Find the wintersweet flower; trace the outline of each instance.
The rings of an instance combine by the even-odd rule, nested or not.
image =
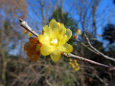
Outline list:
[[[46,24],[43,28],[43,34],[41,34],[38,36],[39,42],[43,45],[40,47],[40,51],[41,55],[45,56],[50,55],[51,59],[55,62],[59,61],[60,57],[61,57],[61,53],[67,53],[67,54],[71,52],[72,52],[73,48],[70,44],[67,43],[67,42],[70,38],[72,35],[72,31],[70,29],[66,29],[64,25],[65,24],[62,24],[58,22],[57,22],[53,19],[52,19],[49,24],[49,26],[47,25]]]

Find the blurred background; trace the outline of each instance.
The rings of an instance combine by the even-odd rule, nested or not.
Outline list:
[[[24,29],[21,28],[18,20],[20,17],[27,21],[30,27],[32,27],[38,34],[41,33],[43,26],[49,23],[50,20],[54,18],[55,19],[60,22],[64,24],[66,28],[70,28],[72,30],[73,34],[72,38],[68,42],[73,45],[74,49],[73,53],[80,56],[105,64],[115,66],[115,62],[104,59],[103,57],[96,54],[90,50],[84,36],[84,33],[87,33],[87,37],[88,36],[91,43],[94,47],[106,55],[110,56],[114,58],[115,58],[115,0],[0,0],[0,86],[115,86],[115,71],[110,71],[104,68],[94,65],[81,61],[77,61],[80,67],[80,71],[75,72],[69,63],[69,59],[63,56],[62,56],[61,60],[57,63],[53,63],[49,57],[49,56],[45,57],[41,56],[39,60],[35,63],[30,61],[25,52],[24,51],[24,45],[28,40],[28,36],[24,33]],[[75,31],[79,29],[80,29],[82,33],[82,35],[77,35]]]

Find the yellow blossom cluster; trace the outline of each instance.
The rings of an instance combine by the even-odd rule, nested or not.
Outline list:
[[[77,60],[75,60],[69,59],[69,63],[75,71],[76,71],[80,70],[79,63],[78,65]]]

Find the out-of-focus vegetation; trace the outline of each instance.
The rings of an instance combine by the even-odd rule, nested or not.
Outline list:
[[[88,36],[92,45],[97,49],[106,55],[110,56],[114,58],[115,58],[115,27],[114,22],[105,24],[98,25],[96,24],[100,24],[97,22],[104,22],[105,15],[108,10],[111,9],[115,8],[114,6],[112,7],[105,7],[103,10],[103,14],[100,10],[99,12],[100,6],[105,4],[107,0],[74,0],[70,1],[66,0],[32,0],[0,0],[0,86],[114,86],[115,84],[115,71],[110,71],[101,67],[93,65],[90,64],[82,61],[77,60],[78,63],[80,67],[80,71],[75,72],[69,63],[69,57],[62,56],[60,61],[57,63],[53,63],[50,58],[49,56],[45,57],[41,56],[37,62],[31,62],[27,56],[25,55],[24,48],[24,44],[28,39],[28,37],[24,34],[23,30],[20,26],[18,19],[19,17],[23,18],[29,22],[29,24],[36,32],[40,33],[41,30],[43,25],[48,24],[51,19],[53,18],[60,22],[64,24],[66,28],[70,28],[72,31],[74,37],[75,34],[78,38],[73,37],[68,41],[73,45],[74,49],[73,53],[75,54],[104,64],[111,65],[115,66],[115,62],[104,59],[103,57],[96,54],[92,52],[87,43],[84,36],[84,33],[87,33]],[[112,14],[115,15],[115,10],[108,11],[111,15],[109,16],[110,19],[114,17],[114,16],[111,16]],[[82,33],[82,35],[76,35],[76,31],[77,29],[81,29]],[[102,34],[98,34],[99,29],[100,25],[103,30],[99,30],[102,31],[104,32]],[[111,0],[111,5],[114,5],[114,0],[113,1]],[[101,39],[102,41],[101,42],[96,39]],[[74,18],[78,17],[78,20],[74,19]],[[106,48],[102,46],[106,44]]]

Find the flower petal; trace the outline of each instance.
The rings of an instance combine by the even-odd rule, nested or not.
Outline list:
[[[48,25],[45,25],[43,28],[44,33],[47,34],[51,34],[52,31],[51,28],[48,27]]]
[[[61,39],[60,44],[64,44],[70,39],[72,35],[72,31],[70,29],[66,29],[66,33],[61,37],[60,35],[60,41]]]
[[[67,36],[68,40],[70,39],[72,35],[72,31],[70,29],[66,29],[66,31],[65,35]]]
[[[63,40],[65,44],[69,39],[70,39],[72,35],[72,31],[70,29],[66,29],[66,33],[64,35],[64,40]]]
[[[42,55],[45,56],[50,55],[48,54],[52,53],[52,49],[54,49],[50,47],[45,45],[42,45],[40,49]]]
[[[65,26],[63,26],[65,25],[58,22],[55,21],[57,20],[52,19],[49,24],[49,28],[52,30],[55,35],[61,35],[65,34],[66,30]]]
[[[52,53],[50,56],[53,62],[58,62],[60,60],[61,54],[59,53]]]
[[[66,33],[66,29],[64,25],[65,24],[60,24],[59,22],[59,26],[58,31],[60,35],[62,35]]]
[[[46,44],[48,44],[50,39],[48,35],[44,34],[43,36],[42,34],[38,36],[38,38],[40,42],[40,43],[48,45]]]
[[[73,51],[73,49],[72,45],[71,45],[67,43],[65,43],[64,46],[65,50],[64,51],[65,53],[69,53]]]
[[[52,19],[49,24],[49,26],[52,30],[56,28],[57,28],[58,25],[55,19]]]

